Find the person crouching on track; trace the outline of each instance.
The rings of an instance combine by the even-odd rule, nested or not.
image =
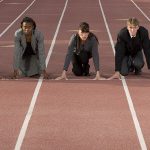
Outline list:
[[[117,38],[117,42],[115,46],[115,52],[116,50],[115,57],[115,74],[111,77],[108,79],[120,78],[120,74],[124,76],[127,76],[130,72],[134,72],[135,75],[137,75],[141,74],[141,69],[143,68],[144,64],[144,62],[142,50],[144,51],[144,55],[145,55],[148,68],[149,70],[150,68],[150,42],[149,38],[148,31],[147,29],[141,26],[139,26],[139,21],[135,18],[129,18],[127,21],[127,27],[125,27],[122,29],[120,31]]]
[[[20,76],[24,76],[28,77],[36,75],[41,75],[45,78],[48,78],[48,76],[45,69],[46,69],[45,61],[44,44],[44,38],[41,32],[36,29],[36,25],[35,21],[32,18],[28,17],[24,17],[21,23],[21,28],[16,31],[15,34],[15,41],[14,39],[15,44],[14,61],[14,74],[13,78],[17,78]]]
[[[67,79],[66,73],[68,69],[70,63],[72,60],[73,69],[72,67],[72,72],[77,76],[88,76],[89,74],[90,65],[89,64],[89,59],[93,57],[94,64],[96,72],[96,75],[95,80],[99,80],[102,79],[102,78],[99,71],[99,59],[98,44],[98,40],[96,36],[91,32],[89,30],[89,24],[85,22],[82,22],[79,26],[79,28],[78,33],[72,35],[72,36],[69,43],[68,50],[65,60],[62,74],[60,77],[56,78],[56,80],[65,79]]]

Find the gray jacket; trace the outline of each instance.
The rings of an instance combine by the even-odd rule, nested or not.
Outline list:
[[[94,36],[92,37],[87,39],[84,45],[85,49],[85,51],[90,52],[91,52],[92,55],[95,68],[96,71],[99,71],[99,57],[98,46],[98,42]],[[73,52],[76,46],[76,37],[75,39],[76,34],[73,34],[70,39],[70,40],[67,53],[66,56],[63,69],[66,70],[68,70],[69,65],[72,59]]]
[[[35,60],[37,64],[38,61],[38,64],[39,70],[44,70],[46,67],[45,62],[44,41],[44,37],[42,33],[36,29],[35,29],[32,34],[31,45],[32,47],[34,52],[35,52],[37,60],[34,59],[33,58],[31,63],[33,62],[35,64],[33,61]],[[23,69],[19,67],[23,67],[23,62],[21,61],[23,61],[22,57],[25,51],[27,45],[26,43],[26,39],[24,34],[23,33],[22,29],[18,29],[15,33],[14,38],[15,45],[14,58],[14,69],[21,69],[21,70]],[[33,70],[32,72],[34,72],[34,69],[35,68],[31,68],[29,69]]]

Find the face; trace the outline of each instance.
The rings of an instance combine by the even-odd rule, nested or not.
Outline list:
[[[23,21],[22,28],[22,29],[25,35],[28,35],[32,33],[33,25],[32,23],[24,22]]]
[[[131,24],[127,24],[127,28],[129,32],[130,36],[136,36],[136,34],[139,28],[139,26],[135,26]]]
[[[78,33],[81,40],[84,41],[88,38],[89,33],[83,32],[80,30],[79,29]]]

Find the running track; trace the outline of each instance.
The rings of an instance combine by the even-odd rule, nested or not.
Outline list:
[[[135,77],[131,75],[125,79],[119,80],[112,80],[96,81],[80,78],[75,78],[71,72],[71,66],[68,72],[69,81],[55,81],[54,78],[61,74],[65,55],[68,42],[71,35],[77,28],[80,21],[87,21],[91,26],[91,30],[98,36],[100,43],[100,53],[101,69],[104,76],[109,77],[114,73],[114,45],[118,30],[124,26],[127,18],[133,16],[139,18],[141,24],[149,29],[150,19],[150,0],[67,0],[0,0],[0,75],[5,76],[7,80],[0,80],[0,150],[20,150],[18,149],[27,150],[141,150],[150,149],[150,100],[149,96],[150,86],[150,73],[145,66],[142,76]],[[13,49],[13,35],[15,31],[20,25],[21,20],[25,15],[33,17],[36,20],[38,28],[45,34],[45,48],[47,56],[47,70],[53,79],[48,80],[39,79],[30,79],[10,80],[8,76],[12,75]],[[92,66],[90,71],[95,71]]]

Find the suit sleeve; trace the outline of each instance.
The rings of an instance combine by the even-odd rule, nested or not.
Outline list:
[[[37,44],[38,44],[38,53],[40,65],[40,69],[43,70],[46,68],[45,59],[45,54],[44,41],[44,37],[42,33],[40,32],[39,32]]]
[[[14,37],[14,46],[15,44],[14,51],[14,59],[13,63],[14,61],[13,66],[14,69],[19,69],[20,60],[21,58],[21,54],[23,47],[21,45],[21,40],[19,35],[18,32],[15,32]]]
[[[117,41],[115,47],[115,71],[120,71],[121,69],[122,62],[123,58],[125,55],[125,42],[123,38],[122,37],[122,33],[120,32],[117,37]]]
[[[143,36],[142,41],[142,43],[143,49],[147,64],[148,69],[150,69],[150,42],[148,32],[146,29],[143,33],[142,38]]]
[[[96,39],[94,37],[92,41],[93,44],[92,49],[92,53],[94,65],[96,71],[99,71],[99,56],[98,47],[98,43]]]

